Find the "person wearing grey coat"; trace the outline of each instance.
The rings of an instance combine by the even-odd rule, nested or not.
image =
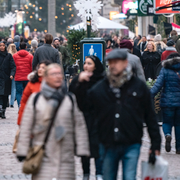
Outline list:
[[[45,37],[45,44],[38,48],[35,53],[34,55],[33,64],[33,70],[35,70],[37,65],[41,62],[45,60],[49,60],[53,62],[53,63],[57,63],[60,64],[60,59],[58,50],[54,49],[51,45],[53,40],[53,36],[50,34],[46,34]]]
[[[137,77],[141,80],[145,82],[145,80],[146,82],[145,77],[142,65],[140,60],[138,56],[132,54],[131,51],[133,50],[133,46],[132,43],[128,40],[125,39],[121,41],[120,45],[120,49],[127,49],[128,53],[128,58],[127,56],[128,61],[132,67],[133,72],[135,77]]]

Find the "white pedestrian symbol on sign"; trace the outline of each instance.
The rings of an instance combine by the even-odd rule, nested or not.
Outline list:
[[[91,47],[89,50],[89,55],[92,55],[97,56],[97,53],[94,52],[94,48],[92,44]]]

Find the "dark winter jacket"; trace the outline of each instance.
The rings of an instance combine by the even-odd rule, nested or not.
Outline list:
[[[163,66],[156,82],[151,90],[151,93],[153,97],[157,95],[158,91],[159,93],[162,88],[161,101],[161,107],[180,107],[180,78],[177,74],[177,72],[180,73],[180,58],[176,57],[176,58],[166,60],[162,62],[162,66]]]
[[[7,51],[3,52],[0,51],[0,95],[5,95],[7,96],[11,94],[11,81],[10,76],[15,76],[16,68],[12,55],[6,52]]]
[[[91,116],[91,110],[89,107],[89,103],[87,98],[87,94],[88,90],[100,80],[103,79],[103,75],[93,75],[90,80],[89,82],[85,82],[79,83],[78,80],[79,76],[76,76],[71,83],[69,89],[69,91],[75,94],[76,96],[77,101],[79,109],[82,111],[85,118],[89,134],[90,146],[91,157],[98,157],[98,136],[97,132],[96,123],[94,118],[91,118],[94,116]]]
[[[58,50],[54,49],[50,44],[45,44],[43,45],[36,50],[33,61],[33,70],[35,69],[38,64],[44,60],[49,60],[53,62],[53,63],[57,63],[60,64],[60,59]]]
[[[120,88],[121,92],[120,100],[116,98],[110,87],[109,81],[105,78],[92,87],[88,94],[89,98],[90,107],[94,109],[94,116],[98,124],[98,129],[100,142],[106,146],[111,145],[119,144],[124,145],[130,145],[140,143],[143,135],[143,121],[147,124],[149,134],[151,139],[152,145],[151,149],[155,150],[159,150],[160,148],[161,139],[159,129],[157,122],[155,113],[152,104],[151,95],[149,90],[144,82],[135,77],[132,77],[131,80],[126,83]]]
[[[153,79],[153,80],[157,78],[156,76],[156,72],[157,66],[161,61],[161,56],[158,52],[154,52],[144,51],[142,58],[142,67],[143,65],[146,81],[149,78]]]

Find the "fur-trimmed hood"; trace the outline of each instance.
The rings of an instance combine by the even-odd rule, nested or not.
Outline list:
[[[161,49],[166,49],[167,47],[167,45],[162,41],[157,41],[156,43],[155,41],[156,48],[159,43],[161,45]]]
[[[162,64],[163,67],[167,69],[173,69],[180,70],[180,57],[176,57],[174,58],[168,59],[163,61]]]

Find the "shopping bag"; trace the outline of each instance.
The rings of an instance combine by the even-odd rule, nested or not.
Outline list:
[[[165,160],[160,156],[156,156],[156,161],[155,165],[153,165],[147,162],[142,161],[142,180],[168,180],[168,162]]]
[[[16,153],[17,149],[17,145],[20,131],[19,128],[16,133],[15,140],[13,146],[13,153]]]

